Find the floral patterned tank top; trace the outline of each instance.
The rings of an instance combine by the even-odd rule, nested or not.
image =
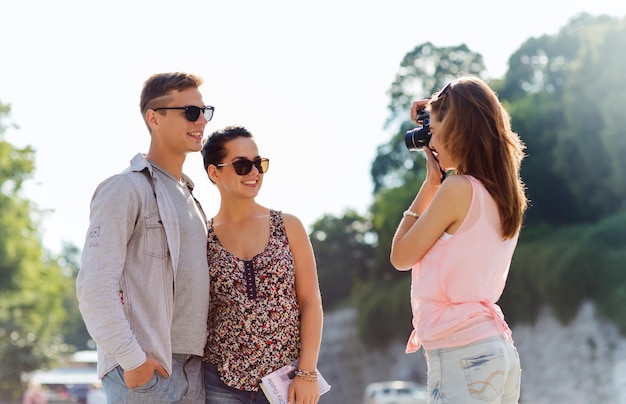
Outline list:
[[[296,296],[294,260],[287,239],[281,212],[270,210],[270,234],[269,241],[264,251],[249,260],[238,259],[222,246],[213,229],[213,221],[209,221],[208,236],[208,259],[210,271],[210,305],[208,319],[208,337],[204,360],[216,365],[222,381],[229,386],[245,391],[258,391],[261,377],[297,359],[300,349],[300,314]]]

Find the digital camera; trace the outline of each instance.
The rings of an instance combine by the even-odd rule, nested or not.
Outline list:
[[[417,111],[417,118],[418,122],[422,122],[422,125],[406,132],[405,137],[405,144],[409,151],[419,151],[424,147],[428,147],[432,135],[430,131],[430,112],[424,109],[422,109]]]

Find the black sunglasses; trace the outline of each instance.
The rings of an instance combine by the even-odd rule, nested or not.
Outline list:
[[[199,117],[201,112],[203,113],[207,121],[209,121],[212,119],[214,111],[214,106],[197,107],[199,106],[185,106],[183,107],[162,107],[153,109],[154,111],[163,110],[184,110],[186,119],[191,122],[196,122]]]
[[[251,171],[253,166],[256,167],[259,173],[263,173],[267,172],[269,165],[269,158],[256,158],[255,160],[241,159],[236,160],[228,163],[217,164],[216,166],[220,168],[228,165],[232,165],[236,173],[241,176],[249,174]]]
[[[438,93],[437,98],[442,98],[449,90],[451,88],[452,82],[448,82],[444,88]]]

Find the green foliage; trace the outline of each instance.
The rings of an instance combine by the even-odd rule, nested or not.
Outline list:
[[[68,349],[63,343],[60,325],[65,316],[62,309],[60,296],[64,293],[64,284],[58,281],[61,277],[60,268],[53,263],[43,260],[39,264],[22,262],[23,268],[30,266],[27,270],[20,274],[19,289],[3,292],[0,302],[0,355],[3,359],[0,363],[0,397],[16,399],[21,391],[21,375],[50,365]]]
[[[538,38],[529,38],[509,59],[509,67],[502,85],[498,92],[501,99],[508,100],[515,100],[537,92],[546,92],[557,97],[562,95],[564,85],[572,62],[575,58],[578,50],[577,36],[569,30],[563,30],[559,36],[544,35]]]
[[[585,267],[585,272],[589,277],[584,280],[593,285],[591,298],[596,302],[598,311],[616,324],[622,333],[626,336],[626,313],[624,306],[626,291],[626,211],[613,217],[608,217],[592,228],[581,243],[585,243],[584,254],[581,254],[580,261]]]
[[[622,310],[626,289],[626,273],[625,269],[626,255],[626,212],[622,212],[594,224],[584,225],[574,225],[558,228],[540,226],[523,232],[512,263],[507,286],[500,302],[510,324],[533,321],[540,307],[547,305],[553,308],[554,314],[565,324],[572,319],[583,301],[590,300],[595,302],[599,312],[617,324],[621,331],[626,334],[626,312]]]
[[[363,285],[355,291],[355,305],[358,309],[357,325],[360,338],[366,346],[374,348],[381,348],[398,339],[408,339],[412,328],[412,316],[410,298],[410,273],[403,273],[404,277],[397,280],[372,282]]]
[[[95,344],[91,339],[78,308],[78,301],[75,290],[75,280],[79,270],[80,250],[76,245],[66,243],[63,246],[61,256],[58,262],[62,265],[64,276],[65,288],[65,292],[62,297],[62,303],[63,309],[66,314],[66,318],[62,325],[64,332],[64,343],[71,347],[76,351],[80,350],[95,349]]]
[[[17,128],[17,125],[8,121],[10,110],[10,105],[0,102],[0,192],[8,197],[15,195],[20,191],[23,181],[30,178],[34,167],[34,150],[30,147],[26,147],[21,149],[15,148],[3,139],[3,135],[8,128]],[[0,206],[0,212],[4,212],[2,204]]]
[[[34,205],[20,195],[23,182],[31,177],[34,166],[34,151],[29,147],[18,149],[0,138],[0,292],[3,296],[0,300],[0,380],[0,402],[17,398],[22,391],[21,374],[47,365],[54,360],[59,353],[66,349],[62,342],[60,325],[64,318],[60,297],[65,293],[67,285],[62,276],[60,267],[56,261],[44,253],[38,231],[38,211]],[[0,136],[7,129],[6,120],[10,109],[0,102]]]
[[[626,83],[622,73],[626,68],[626,56],[622,50],[626,44],[626,21],[604,16],[594,17],[582,13],[556,34],[528,39],[511,58],[505,80],[499,84],[499,95],[505,101],[511,115],[513,126],[527,145],[527,158],[522,165],[522,176],[527,186],[531,203],[527,218],[527,225],[545,223],[560,225],[593,221],[618,212],[626,197],[626,162],[623,158],[626,148],[626,138],[622,123],[622,112],[626,106],[626,95],[621,89]]]
[[[353,211],[346,211],[342,217],[337,218],[327,215],[314,223],[310,236],[312,245],[315,252],[320,286],[325,309],[335,308],[350,296],[353,285],[368,279],[373,257],[373,245],[377,239],[371,229],[370,221]]]
[[[452,47],[435,47],[430,41],[417,46],[406,54],[401,62],[399,69],[389,91],[390,101],[388,107],[390,111],[390,116],[387,122],[387,126],[397,121],[399,117],[401,121],[405,120],[411,104],[414,99],[430,97],[434,92],[442,88],[447,82],[461,74],[473,74],[485,77],[486,70],[482,55],[472,51],[464,44]]]
[[[574,222],[580,215],[580,206],[576,203],[572,203],[573,198],[567,186],[567,179],[555,169],[554,160],[560,157],[554,154],[557,141],[555,134],[564,124],[563,112],[561,103],[554,95],[544,91],[528,95],[524,98],[507,103],[507,108],[511,116],[513,129],[519,134],[526,146],[525,152],[526,156],[522,164],[521,175],[523,180],[527,186],[527,195],[529,199],[529,208],[526,215],[525,221],[527,225],[546,223],[560,225]]]
[[[626,131],[623,124],[623,112],[626,105],[626,95],[622,90],[626,84],[626,78],[623,74],[626,69],[626,57],[623,50],[626,45],[626,20],[599,19],[589,23],[586,29],[580,31],[580,44],[578,56],[573,65],[567,81],[562,102],[565,118],[565,124],[559,132],[555,152],[563,157],[557,160],[557,169],[568,179],[567,184],[575,199],[585,205],[581,212],[581,220],[595,220],[618,212],[626,199],[626,161],[623,157],[626,152]]]

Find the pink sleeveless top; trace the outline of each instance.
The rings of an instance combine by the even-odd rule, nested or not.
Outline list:
[[[411,303],[413,315],[413,329],[406,348],[407,353],[416,351],[423,345],[425,350],[462,346],[484,338],[500,335],[512,341],[511,332],[497,303],[503,291],[519,233],[511,239],[504,240],[501,234],[501,223],[496,203],[479,180],[466,175],[472,186],[472,199],[468,213],[458,230],[452,235],[445,233],[432,247],[421,260],[412,267]]]

